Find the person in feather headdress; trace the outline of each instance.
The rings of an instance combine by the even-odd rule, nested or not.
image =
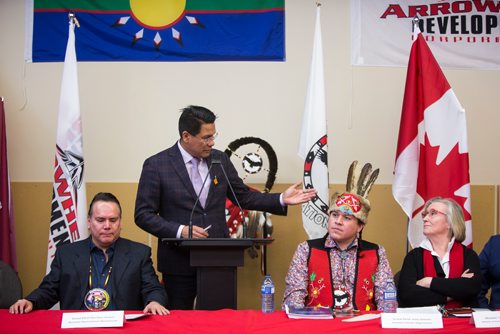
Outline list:
[[[327,306],[339,311],[356,310],[375,310],[382,308],[383,296],[383,288],[389,279],[394,279],[384,247],[361,239],[361,234],[368,221],[368,217],[371,207],[367,196],[379,173],[379,169],[373,170],[371,164],[367,163],[360,171],[358,167],[358,162],[354,161],[350,167],[345,192],[334,194],[331,199],[327,232],[324,237],[305,241],[299,245],[294,255],[287,274],[283,305],[296,307],[313,306]]]

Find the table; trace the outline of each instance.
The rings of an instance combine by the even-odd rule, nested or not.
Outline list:
[[[317,333],[377,334],[375,333],[395,334],[465,333],[469,334],[482,333],[500,333],[499,329],[477,329],[469,322],[470,318],[443,318],[444,328],[437,330],[424,330],[414,329],[410,330],[388,329],[381,329],[380,319],[358,322],[342,322],[340,318],[327,320],[289,319],[283,311],[277,311],[271,314],[264,314],[256,310],[237,310],[227,309],[212,311],[173,311],[167,316],[151,316],[131,321],[126,321],[123,328],[64,329],[60,328],[63,311],[38,310],[27,314],[11,315],[4,308],[0,313],[0,333],[10,334],[21,333],[34,333],[38,334],[59,333],[71,334],[76,333],[103,333],[107,334],[122,333],[136,333],[140,334],[153,333],[208,333],[298,333],[302,334]],[[139,313],[138,311],[126,311],[126,314]]]

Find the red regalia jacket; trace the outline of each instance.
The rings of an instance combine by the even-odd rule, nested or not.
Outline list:
[[[342,295],[335,295],[332,279],[332,269],[330,253],[333,249],[324,247],[325,243],[326,237],[318,239],[308,240],[310,250],[308,258],[308,272],[309,276],[308,295],[306,302],[307,306],[331,306],[335,305],[334,299],[338,301],[338,304],[344,303],[348,305],[352,296]],[[355,275],[354,279],[353,296],[352,304],[355,309],[364,310],[375,310],[376,306],[374,300],[374,276],[379,262],[378,253],[378,245],[363,240],[359,240],[356,258],[355,273],[346,273],[346,276]],[[313,283],[314,282],[321,284],[321,292],[318,288],[318,285]],[[348,297],[347,301],[343,300]]]

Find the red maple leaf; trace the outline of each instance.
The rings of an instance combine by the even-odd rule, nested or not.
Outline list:
[[[417,193],[426,201],[434,197],[444,197],[453,198],[463,207],[464,217],[466,221],[471,219],[470,213],[465,209],[464,204],[467,198],[455,195],[455,192],[464,185],[470,183],[469,174],[469,158],[468,152],[463,153],[459,153],[457,143],[439,165],[436,164],[438,152],[440,147],[431,145],[425,133],[425,145],[420,144],[419,169],[419,173],[417,181]],[[421,207],[414,212],[418,212],[423,208]]]

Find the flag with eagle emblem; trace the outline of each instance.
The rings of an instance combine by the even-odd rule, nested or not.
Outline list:
[[[51,219],[49,233],[47,267],[47,274],[49,270],[58,245],[74,242],[87,237],[89,235],[86,222],[86,195],[84,177],[84,167],[82,133],[77,72],[77,63],[75,47],[74,25],[71,21],[69,28],[69,34],[63,71],[59,109],[53,185],[53,192],[51,210]]]

